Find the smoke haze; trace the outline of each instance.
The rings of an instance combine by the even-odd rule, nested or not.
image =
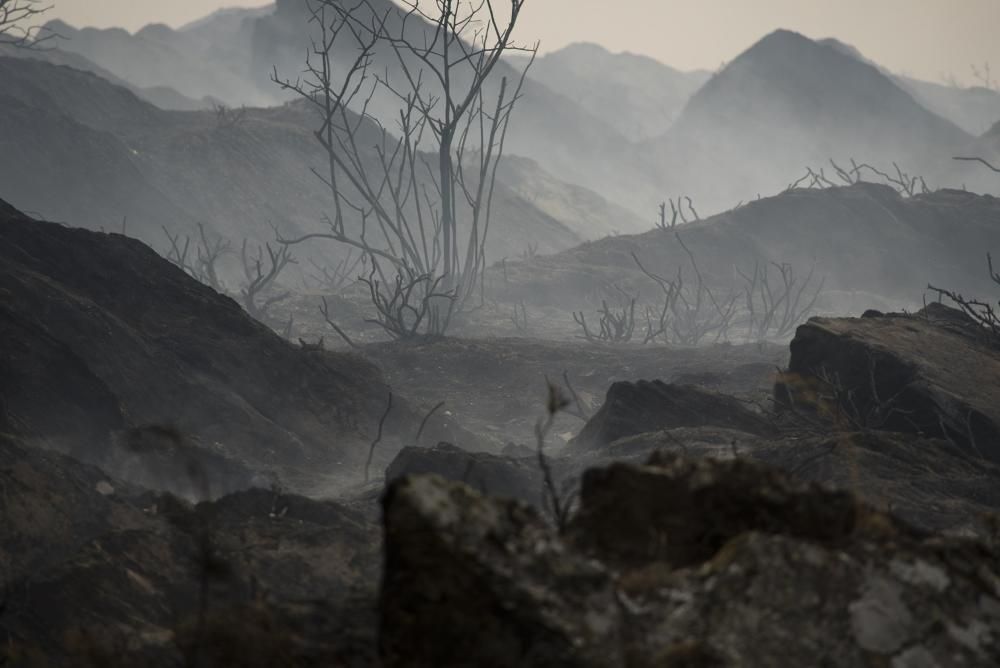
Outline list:
[[[759,0],[751,3],[734,0],[707,0],[697,3],[674,0],[619,0],[611,13],[605,0],[547,0],[526,5],[519,35],[527,41],[541,40],[543,52],[557,50],[572,42],[593,41],[615,51],[629,51],[648,55],[679,69],[717,69],[721,62],[730,60],[767,33],[779,28],[794,30],[812,38],[833,37],[856,46],[869,57],[893,71],[936,82],[951,75],[962,83],[974,83],[970,65],[991,62],[1000,68],[1000,43],[996,38],[996,28],[1000,23],[1000,3],[995,0],[966,0],[960,4],[945,0],[878,0],[845,0],[834,4],[788,0]],[[252,7],[266,5],[260,0],[177,0],[168,4],[151,0],[59,0],[51,15],[75,26],[122,27],[134,31],[149,23],[164,23],[177,27],[217,9],[232,6]]]

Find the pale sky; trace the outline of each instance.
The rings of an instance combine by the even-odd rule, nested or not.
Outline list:
[[[519,38],[524,41],[542,40],[542,51],[554,50],[573,42],[592,41],[614,50],[645,54],[680,69],[715,69],[776,28],[788,28],[814,38],[835,37],[860,49],[865,55],[893,71],[937,82],[950,73],[964,83],[972,82],[971,65],[993,64],[994,78],[1000,79],[1000,0],[526,0]],[[224,6],[262,6],[265,0],[54,0],[55,8],[50,14],[77,26],[119,26],[134,31],[146,23],[157,22],[178,26]]]

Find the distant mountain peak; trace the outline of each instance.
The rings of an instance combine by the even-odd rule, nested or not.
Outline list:
[[[276,6],[275,2],[261,2],[259,6],[253,7],[223,7],[201,18],[183,25],[177,29],[180,32],[195,30],[220,19],[230,18],[234,16],[240,16],[257,17],[265,15],[274,11]]]
[[[844,57],[848,56],[846,49],[853,48],[836,41],[814,40],[800,33],[786,29],[777,29],[762,38],[739,56],[733,62],[743,59],[765,59],[777,57],[788,57],[794,54],[807,52],[835,54]]]
[[[594,42],[582,41],[568,44],[560,49],[556,50],[550,53],[581,53],[606,54],[610,55],[611,51],[602,45]]]
[[[163,23],[152,23],[144,26],[134,34],[139,37],[147,37],[157,39],[168,36],[175,31],[169,26]]]
[[[779,29],[765,36],[727,65],[692,101],[706,102],[721,94],[736,94],[740,97],[762,97],[767,107],[776,102],[775,97],[800,102],[803,110],[828,111],[844,105],[848,108],[864,103],[862,107],[878,105],[880,95],[910,97],[881,71],[865,60],[855,48],[832,39],[817,41],[791,30]]]

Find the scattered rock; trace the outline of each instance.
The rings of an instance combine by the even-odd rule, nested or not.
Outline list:
[[[776,400],[817,411],[849,430],[878,429],[946,439],[964,447],[970,453],[1000,464],[1000,349],[984,340],[985,333],[959,312],[937,303],[914,315],[895,314],[858,318],[814,318],[799,328],[792,343],[789,367],[774,389]]]
[[[733,429],[757,435],[774,435],[776,429],[760,415],[749,410],[745,404],[734,398],[691,386],[668,385],[660,381],[616,382],[608,390],[605,403],[571,443],[571,447],[588,450],[602,447],[624,437],[671,428],[709,426]]]

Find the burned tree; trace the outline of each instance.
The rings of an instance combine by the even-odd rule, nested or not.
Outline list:
[[[165,256],[167,260],[190,275],[194,276],[195,270],[189,259],[189,253],[191,244],[191,240],[190,236],[186,236],[182,240],[179,234],[173,234],[164,226],[162,229],[169,242],[171,247],[167,252]]]
[[[224,287],[217,273],[217,264],[221,257],[232,252],[232,247],[228,240],[220,236],[214,239],[210,239],[203,223],[198,223],[199,235],[199,244],[196,249],[195,266],[196,278],[219,292],[225,292]]]
[[[791,264],[771,262],[763,265],[757,261],[751,274],[747,274],[736,268],[737,272],[745,283],[743,293],[746,316],[746,330],[748,341],[763,341],[769,338],[784,338],[812,312],[826,281],[821,278],[816,286],[812,288],[815,269],[811,269],[804,279],[797,276]],[[773,280],[772,268],[777,271],[777,280]]]
[[[180,234],[173,234],[164,226],[163,231],[171,246],[166,255],[166,259],[183,270],[194,278],[221,293],[226,292],[225,287],[218,275],[218,262],[223,256],[232,252],[231,242],[220,236],[211,239],[203,223],[198,223],[199,234],[197,244],[194,248],[194,256],[191,257],[192,238],[186,235],[182,240]]]
[[[786,188],[786,192],[801,187],[819,189],[838,187],[844,185],[848,186],[865,182],[864,176],[865,170],[875,175],[884,183],[894,188],[899,194],[910,197],[931,192],[924,177],[910,174],[904,171],[896,162],[892,163],[895,174],[879,169],[868,163],[858,163],[851,157],[850,168],[840,166],[831,158],[829,162],[839,182],[827,177],[824,167],[817,170],[807,167],[805,175],[793,182]]]
[[[957,161],[976,162],[980,163],[993,172],[1000,173],[1000,168],[996,167],[990,162],[980,157],[954,157],[953,160]]]
[[[357,249],[371,260],[379,281],[368,279],[373,303],[383,323],[384,307],[401,295],[390,288],[395,285],[430,311],[417,332],[409,324],[398,331],[441,335],[447,330],[452,313],[466,309],[477,292],[481,294],[494,188],[511,115],[520,94],[527,68],[513,82],[501,74],[498,86],[493,84],[504,54],[512,50],[535,51],[514,46],[511,39],[525,0],[511,0],[505,21],[490,0],[472,4],[443,0],[425,4],[408,0],[382,11],[370,0],[312,0],[310,7],[310,28],[317,33],[307,57],[304,78],[290,80],[273,73],[275,83],[300,97],[319,113],[320,123],[315,135],[328,157],[323,173],[313,170],[331,192],[333,208],[326,231],[280,241],[287,246],[313,239],[328,239]],[[392,133],[368,109],[377,92],[399,104]],[[345,72],[338,72],[334,64],[345,42],[352,55]],[[388,59],[380,73],[371,74],[376,56]],[[360,221],[360,227],[348,223],[348,214]],[[365,152],[374,143],[373,155]],[[390,286],[387,296],[380,287]]]
[[[247,117],[247,109],[245,105],[238,108],[233,108],[223,104],[215,104],[213,108],[216,118],[216,129],[222,131],[233,130],[242,126]]]
[[[349,249],[347,254],[331,267],[319,264],[314,260],[309,261],[314,271],[306,275],[316,283],[319,288],[337,294],[358,279],[357,271],[365,258],[365,256],[354,249]]]
[[[968,298],[955,291],[939,288],[929,284],[928,289],[938,295],[939,299],[947,298],[958,306],[960,310],[985,329],[994,341],[1000,341],[1000,301],[994,304],[984,300]],[[991,254],[987,253],[987,265],[989,278],[995,284],[1000,286],[1000,271],[995,270]]]
[[[456,293],[440,288],[446,276],[426,274],[414,275],[408,270],[396,274],[391,285],[384,286],[376,275],[381,273],[377,261],[373,261],[369,277],[360,279],[368,288],[371,302],[376,311],[376,318],[365,319],[368,323],[377,325],[394,339],[406,339],[416,337],[421,331],[442,332],[451,316]],[[443,312],[437,305],[443,303],[449,304]]]
[[[659,215],[657,223],[657,228],[663,230],[669,230],[675,228],[680,217],[681,222],[686,224],[690,222],[700,220],[700,216],[694,207],[691,197],[686,196],[684,197],[678,197],[676,200],[668,198],[667,202],[662,202],[659,206]],[[671,216],[669,222],[667,219],[666,205],[669,204],[671,211]],[[690,219],[684,210],[684,204],[687,204]]]
[[[245,309],[252,317],[262,321],[266,319],[270,307],[288,298],[291,294],[287,292],[276,293],[263,298],[263,301],[258,301],[265,293],[272,290],[279,275],[288,265],[298,263],[291,254],[288,246],[280,245],[275,249],[268,242],[262,246],[258,245],[255,252],[249,248],[248,240],[244,239],[241,249],[241,258],[245,279],[244,286],[240,289]]]
[[[970,65],[973,77],[977,82],[979,86],[988,90],[1000,91],[1000,82],[994,78],[991,71],[991,67],[989,62],[985,62],[981,69],[974,64]]]
[[[602,305],[598,312],[598,330],[592,330],[588,324],[583,311],[573,313],[574,320],[581,329],[581,333],[578,337],[592,343],[627,343],[631,341],[635,330],[635,324],[636,298],[615,285],[615,290],[619,293],[621,298],[617,307],[611,307],[606,299],[602,300]]]
[[[644,344],[661,339],[668,343],[695,347],[708,338],[716,342],[727,340],[736,311],[737,296],[733,293],[720,298],[705,279],[692,252],[675,230],[675,238],[683,251],[694,276],[694,283],[686,282],[683,265],[679,266],[674,278],[668,279],[647,269],[636,254],[632,254],[633,260],[640,271],[660,287],[663,299],[658,309],[648,308],[646,313],[647,331]]]
[[[513,305],[513,312],[509,319],[518,333],[524,335],[529,333],[529,320],[527,311],[523,300],[520,300]]]

